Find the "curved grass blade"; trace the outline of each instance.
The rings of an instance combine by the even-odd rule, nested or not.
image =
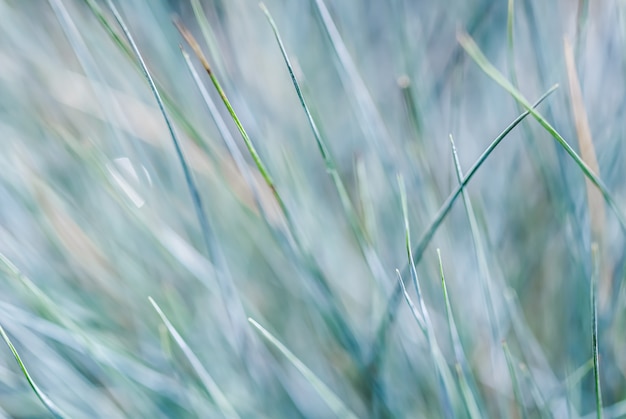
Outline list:
[[[174,340],[180,348],[213,400],[224,416],[228,418],[238,418],[239,416],[235,410],[208,372],[194,353],[163,312],[156,302],[150,296],[148,299],[172,336]]]
[[[66,418],[67,416],[64,412],[59,409],[55,404],[46,394],[41,391],[30,375],[23,362],[19,354],[2,326],[0,324],[0,334],[10,349],[25,377],[38,398],[42,403],[55,418]]]
[[[262,326],[252,318],[247,319],[254,327],[260,331],[262,335],[284,355],[314,388],[331,409],[338,417],[343,418],[356,419],[357,417],[342,401],[338,396],[333,393],[331,389],[326,386],[317,376],[274,336]]]
[[[181,144],[176,134],[172,123],[167,113],[159,91],[135,42],[120,14],[111,0],[106,0],[109,7],[122,30],[139,62],[164,119],[173,142],[177,156],[183,171],[186,183],[190,193],[204,243],[212,259],[216,264],[221,259],[211,236],[211,230],[209,222],[205,214],[201,197],[190,168],[184,155]],[[226,275],[217,275],[217,281],[231,322],[235,328],[242,331],[243,314],[242,306],[231,278]]]
[[[446,309],[446,315],[452,344],[456,360],[457,372],[465,405],[470,418],[476,419],[484,417],[479,409],[473,389],[469,386],[471,371],[459,335],[452,311],[447,289],[443,268],[440,249],[437,249],[442,288]],[[474,383],[473,378],[470,382]]]
[[[626,219],[620,210],[605,184],[598,176],[546,119],[539,113],[534,108],[525,98],[487,59],[472,38],[468,35],[460,32],[457,36],[459,42],[468,54],[485,73],[503,88],[535,118],[539,123],[560,145],[574,161],[583,173],[600,191],[605,200],[615,214],[624,232],[626,232]]]
[[[412,251],[415,263],[419,263],[426,248],[458,197],[477,171],[501,142],[530,112],[527,110],[516,118],[504,131],[499,134],[481,155],[467,173],[463,180],[443,204]],[[394,289],[388,301],[384,317],[378,327],[370,355],[370,364],[374,364],[378,363],[383,353],[387,332],[395,320],[395,316],[402,294],[399,284]],[[555,85],[540,97],[533,107],[537,106],[547,98],[551,93],[555,91],[558,85]],[[407,275],[408,264],[402,270],[403,275]]]

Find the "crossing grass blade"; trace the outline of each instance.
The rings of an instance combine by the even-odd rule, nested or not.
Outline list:
[[[46,407],[53,417],[61,419],[67,417],[67,415],[57,407],[55,403],[39,388],[32,378],[15,347],[2,326],[0,324],[0,334],[11,351],[17,362],[23,374],[27,380],[30,386],[44,406]]]
[[[485,150],[469,170],[463,180],[446,200],[440,208],[431,222],[412,251],[415,264],[419,263],[428,245],[445,218],[450,211],[463,190],[481,166],[504,139],[530,112],[528,110],[521,114],[498,135]],[[369,363],[373,365],[377,364],[383,355],[387,332],[395,320],[396,311],[400,302],[402,294],[399,284],[394,289],[388,301],[384,316],[377,329],[373,344],[372,344]],[[532,106],[536,107],[558,88],[556,84],[540,97]],[[408,275],[409,265],[407,264],[401,272],[403,276]]]
[[[556,130],[525,98],[487,59],[472,38],[465,33],[458,33],[457,39],[467,53],[483,71],[487,75],[503,88],[535,118],[539,123],[558,143],[574,161],[583,173],[600,191],[603,197],[615,214],[619,222],[622,229],[626,232],[626,219],[619,208],[616,202],[602,180],[598,176],[589,166],[573,149],[565,139]]]
[[[180,348],[204,386],[210,396],[225,417],[230,418],[238,418],[239,416],[233,407],[209,373],[204,367],[201,362],[177,330],[172,324],[157,303],[149,296],[149,301],[165,325],[174,340]]]
[[[329,388],[301,361],[284,345],[266,329],[253,319],[249,317],[248,321],[274,346],[282,353],[313,387],[336,415],[341,418],[352,419],[357,419],[356,414],[351,411],[333,391]]]

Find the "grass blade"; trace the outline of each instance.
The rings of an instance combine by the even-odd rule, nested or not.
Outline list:
[[[179,21],[175,19],[174,23],[182,36],[192,49],[204,68],[237,127],[252,158],[263,178],[270,188],[287,219],[288,224],[292,224],[287,208],[281,196],[277,190],[274,182],[268,170],[259,155],[255,147],[239,119],[219,82],[213,72],[211,67],[201,50],[197,42],[189,30]]]
[[[165,325],[167,329],[189,362],[211,397],[225,417],[232,418],[238,418],[239,416],[213,379],[183,338],[169,320],[155,301],[149,296],[149,301]]]
[[[565,61],[568,77],[572,111],[576,129],[581,158],[595,173],[600,173],[587,114],[584,103],[578,74],[576,68],[573,49],[570,43],[564,38]],[[597,243],[602,250],[604,241],[605,211],[601,193],[587,178],[586,185],[587,201],[591,231],[591,241]],[[603,275],[599,279],[599,300],[601,308],[607,302],[611,289],[611,279],[609,275]]]
[[[331,389],[326,386],[317,376],[274,336],[262,326],[252,318],[248,318],[249,322],[257,329],[258,329],[265,338],[280,351],[309,382],[336,415],[341,418],[345,418],[356,419],[357,417],[342,401],[338,396],[333,393]]]
[[[406,190],[403,177],[399,175],[398,180],[403,214],[405,233],[405,246],[411,274],[412,281],[415,288],[421,316],[423,323],[423,331],[436,367],[437,373],[442,389],[441,400],[444,416],[453,412],[452,407],[452,398],[454,387],[448,367],[444,360],[439,347],[437,343],[434,331],[427,308],[422,295],[418,277],[411,250],[410,227],[408,217],[408,208],[406,194]],[[400,272],[397,270],[398,277],[404,296],[417,320],[416,311],[403,282]]]
[[[497,316],[495,312],[491,288],[492,279],[487,262],[484,248],[474,210],[467,191],[463,188],[462,196],[471,231],[475,254],[479,270],[479,279],[487,307],[487,312],[491,330],[492,340],[494,344],[500,337],[500,333]],[[463,178],[463,174],[453,137],[450,135],[454,164],[458,182],[462,184]]]
[[[457,328],[452,311],[447,289],[443,268],[440,249],[437,249],[442,288],[446,309],[446,314],[450,336],[455,356],[457,368],[457,373],[459,380],[464,401],[470,418],[479,418],[483,417],[477,403],[473,390],[469,386],[471,370],[468,363],[463,347],[461,343]]]
[[[567,142],[545,118],[539,113],[535,109],[513,85],[490,63],[470,36],[464,33],[457,34],[457,37],[459,42],[468,54],[485,73],[508,92],[517,102],[521,104],[560,145],[574,161],[584,174],[600,191],[605,200],[614,212],[623,230],[626,232],[626,220],[604,183],[573,149]]]
[[[591,322],[592,330],[592,347],[593,361],[594,381],[595,391],[596,413],[598,419],[602,419],[602,400],[600,380],[599,361],[598,338],[597,309],[597,297],[596,295],[600,269],[599,262],[599,251],[597,243],[592,243],[592,257],[593,271],[590,283]]]
[[[521,393],[520,383],[518,378],[514,361],[508,345],[506,341],[502,341],[502,347],[504,352],[507,365],[511,378],[514,395],[516,401],[520,410],[519,414],[521,418],[527,418],[528,416],[525,405],[524,400]]]
[[[30,375],[23,362],[19,354],[2,326],[0,324],[0,334],[10,349],[25,377],[38,398],[55,418],[64,418],[68,416],[65,413],[61,411],[47,395],[41,391]]]

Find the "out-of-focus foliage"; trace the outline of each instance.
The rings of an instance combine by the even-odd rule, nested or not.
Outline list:
[[[505,136],[458,197],[425,250],[413,254],[420,291],[418,296],[408,266],[399,174],[404,178],[410,246],[415,247],[458,182],[449,136],[455,139],[462,174],[524,109],[468,56],[456,39],[459,31],[470,35],[489,60],[532,103],[557,82],[561,87],[536,108],[602,179],[619,211],[626,214],[626,114],[626,3],[528,0],[512,2],[484,0],[411,1],[267,0],[313,120],[338,172],[333,182],[266,17],[254,0],[114,1],[156,83],[200,195],[204,216],[198,216],[175,146],[140,65],[106,0],[0,0],[0,321],[39,389],[70,417],[324,417],[351,412],[360,417],[516,417],[574,417],[596,414],[596,389],[593,370],[590,278],[597,272],[599,374],[605,418],[626,415],[626,312],[624,231],[600,195],[586,189],[583,171],[531,115]],[[46,413],[7,346],[0,354],[0,415],[31,418]],[[247,149],[236,126],[202,66],[172,23],[174,15],[194,34],[285,205],[282,209]],[[178,44],[185,49],[209,96],[209,107],[186,64]],[[414,311],[394,291],[399,291],[396,269],[401,270]],[[574,68],[566,69],[563,38],[573,45]],[[436,248],[441,252],[450,311],[446,308]],[[269,340],[247,321],[249,316],[271,333]],[[350,202],[341,202],[337,180],[344,185]],[[589,122],[588,136],[580,131],[584,117]],[[570,88],[575,73],[581,94]]]

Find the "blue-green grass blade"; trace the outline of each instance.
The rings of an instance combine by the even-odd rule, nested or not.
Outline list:
[[[253,319],[249,318],[249,322],[275,347],[282,353],[313,387],[336,415],[341,418],[352,419],[356,419],[357,415],[348,408],[338,396],[301,361],[283,344],[266,329]]]
[[[214,380],[202,364],[201,362],[177,330],[172,324],[157,303],[149,296],[150,302],[176,343],[180,348],[209,394],[212,399],[225,417],[230,418],[238,418],[239,416],[233,407]]]
[[[37,385],[32,378],[15,347],[2,326],[0,324],[0,334],[10,349],[18,364],[23,374],[36,395],[42,403],[55,418],[64,418],[69,417],[62,411],[56,405]]]

